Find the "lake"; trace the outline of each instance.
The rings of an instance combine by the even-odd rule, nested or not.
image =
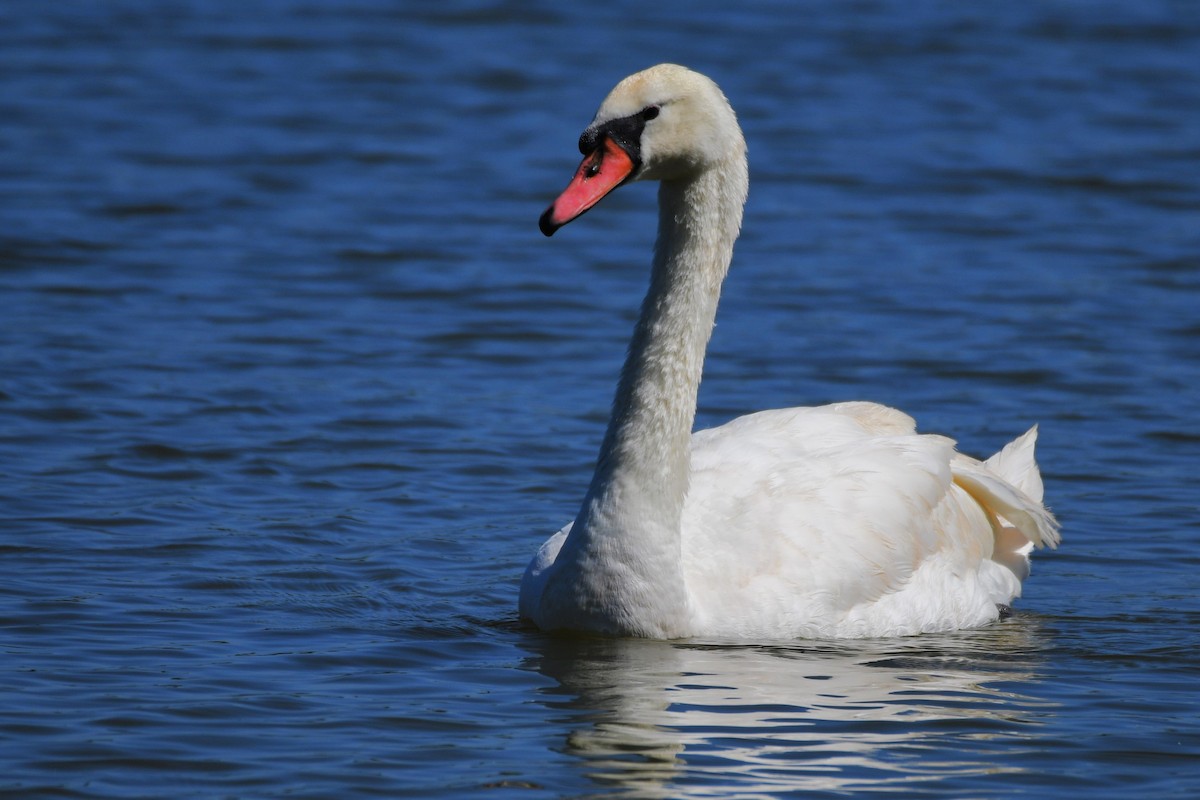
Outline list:
[[[0,551],[0,796],[18,798],[844,797],[884,791],[915,798],[1200,796],[1200,254],[1200,6],[1179,1],[753,3],[283,2],[17,3],[0,6]],[[736,107],[750,146],[751,197],[708,357],[697,422],[703,428],[756,409],[867,398],[896,406],[983,457],[1037,422],[1047,501],[1065,526],[1062,548],[1039,553],[1014,617],[978,631],[859,642],[661,642],[544,636],[516,619],[517,584],[535,547],[574,515],[591,470],[647,273],[655,226],[653,188],[631,185],[548,241],[536,221],[579,163],[575,143],[603,96],[623,75],[668,60],[712,75]]]

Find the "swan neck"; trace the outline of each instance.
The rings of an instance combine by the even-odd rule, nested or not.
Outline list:
[[[618,385],[612,413],[590,487],[545,585],[543,607],[568,609],[561,623],[614,634],[670,639],[690,635],[691,608],[683,571],[681,522],[689,482],[691,434],[706,347],[713,327],[721,284],[729,266],[748,186],[744,149],[739,149],[731,160],[688,181],[662,182],[659,193],[659,227],[651,278]]]
[[[744,156],[724,169],[711,169],[690,180],[662,182],[659,192],[659,226],[651,279],[618,386],[611,417],[589,492],[575,524],[587,535],[636,538],[639,551],[646,552],[654,539],[678,567],[680,521],[690,473],[690,443],[705,352],[714,324],[721,285],[728,270],[740,225],[746,185]]]

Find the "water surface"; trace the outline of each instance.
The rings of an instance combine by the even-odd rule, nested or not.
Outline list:
[[[764,3],[730,11],[726,4],[393,3],[312,1],[300,4],[8,3],[0,15],[0,536],[0,794],[12,797],[839,797],[883,790],[909,797],[1193,797],[1200,791],[1200,703],[1196,698],[1200,373],[1200,85],[1194,80],[1200,13],[1190,3]],[[1039,557],[1015,618],[983,630],[892,641],[760,643],[616,641],[543,637],[515,620],[520,571],[538,544],[573,515],[587,481],[649,261],[654,191],[635,185],[547,242],[535,220],[576,166],[575,140],[603,95],[624,74],[669,59],[712,74],[736,105],[751,148],[752,197],[710,351],[697,424],[707,426],[759,408],[865,398],[893,404],[982,457],[1037,422],[1048,501],[1064,522],[1064,547]]]

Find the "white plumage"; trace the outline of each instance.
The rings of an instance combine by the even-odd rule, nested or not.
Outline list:
[[[548,235],[627,180],[660,179],[660,223],[651,282],[625,365],[595,474],[576,520],[548,540],[531,561],[521,585],[520,612],[540,627],[662,638],[781,639],[785,638],[891,636],[978,626],[998,618],[998,608],[1019,595],[1032,547],[1059,543],[1058,525],[1041,503],[1042,484],[1034,458],[1035,428],[983,463],[957,453],[949,438],[917,434],[911,417],[880,405],[859,402],[758,412],[709,430],[691,433],[703,360],[720,290],[732,254],[748,186],[744,141],[732,110],[715,83],[680,66],[661,65],[624,79],[605,100],[580,144],[586,156],[575,177],[541,221]]]

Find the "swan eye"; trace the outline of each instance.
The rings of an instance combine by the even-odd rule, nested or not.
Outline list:
[[[661,109],[657,106],[653,105],[643,109],[641,116],[646,121],[652,120],[658,117]]]

